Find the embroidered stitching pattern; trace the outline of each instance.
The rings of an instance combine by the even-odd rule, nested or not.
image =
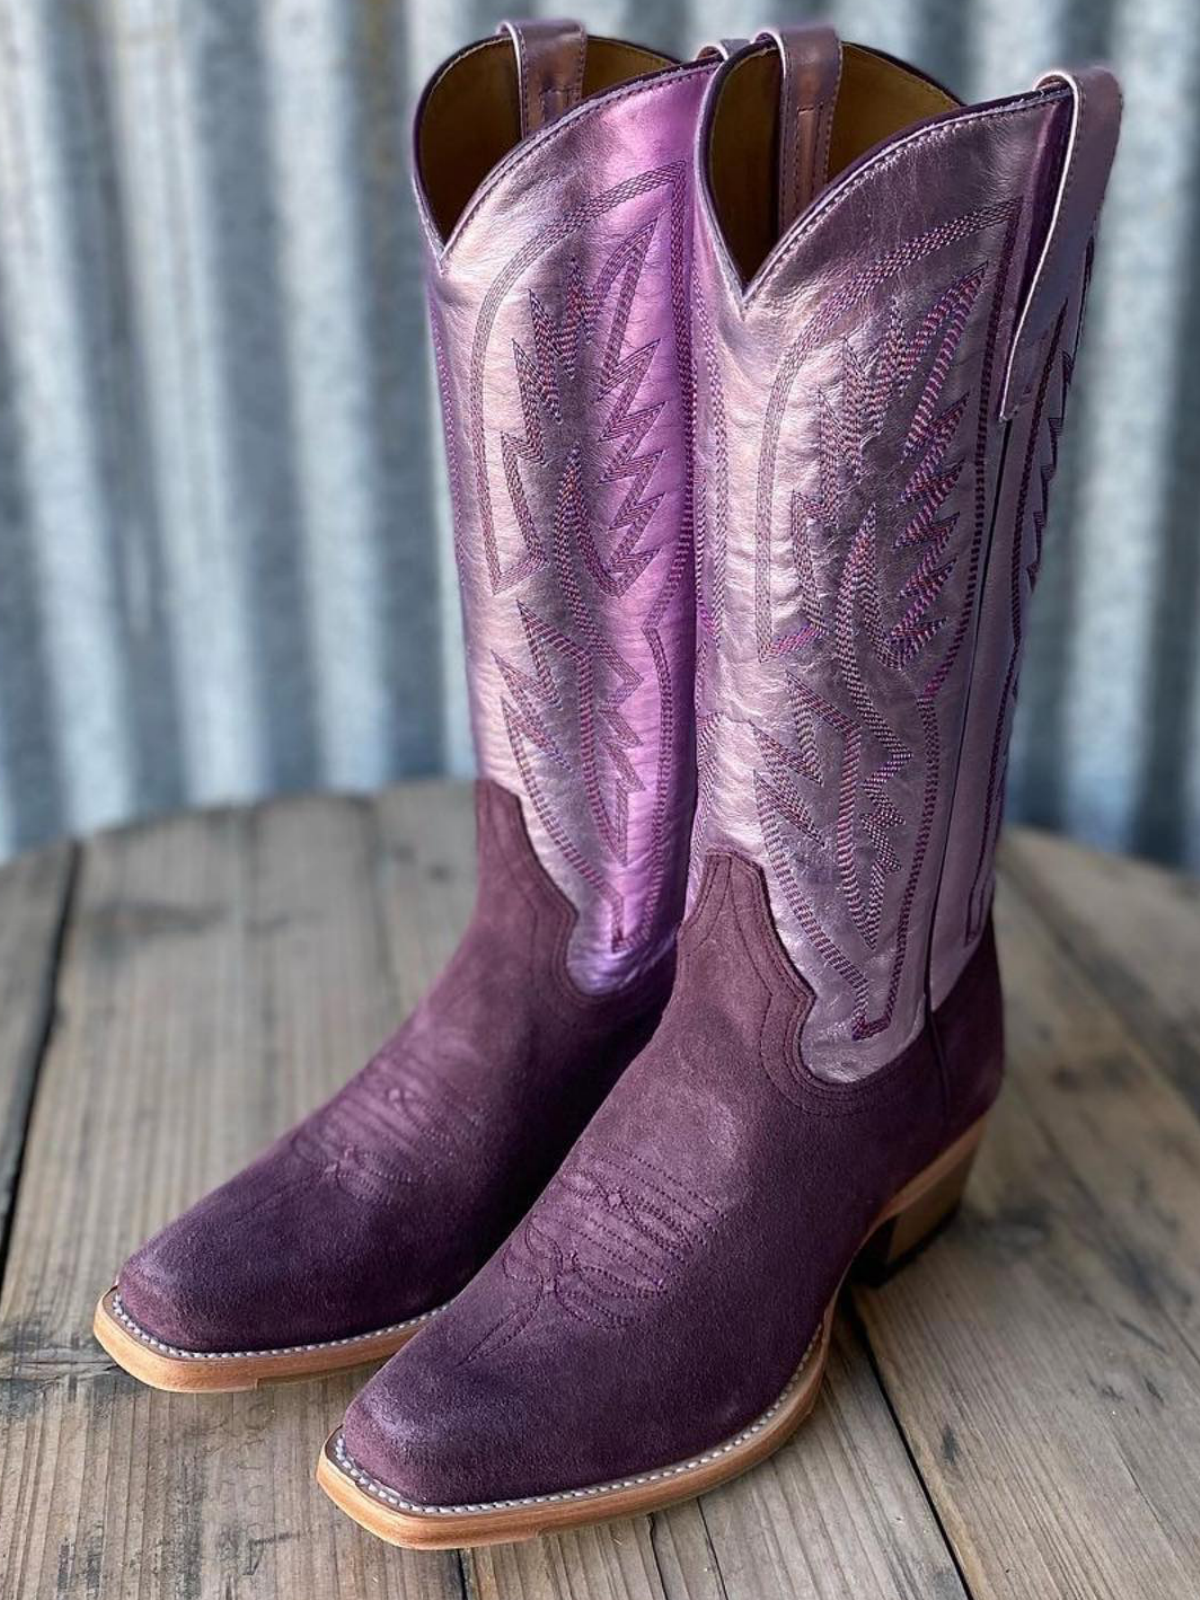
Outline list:
[[[721,648],[725,616],[729,493],[729,447],[725,402],[714,330],[702,295],[696,299],[695,314],[703,346],[703,419],[698,433],[712,441],[711,470],[696,482],[695,545],[695,576],[697,631],[696,682],[695,690],[697,781],[694,836],[704,838],[715,782],[716,733],[721,719],[711,708],[715,662]],[[690,859],[689,903],[694,897],[703,868],[703,852],[694,851]]]
[[[449,1505],[431,1505],[407,1500],[374,1478],[357,1464],[346,1449],[341,1431],[335,1436],[333,1448],[335,1462],[341,1470],[367,1492],[395,1508],[420,1514],[440,1515],[482,1512],[590,1498],[679,1477],[726,1456],[762,1432],[788,1401],[804,1377],[807,1365],[819,1343],[822,1329],[818,1326],[795,1373],[775,1401],[748,1426],[720,1445],[675,1465],[584,1488],[510,1499]]]
[[[386,1200],[402,1187],[411,1188],[464,1160],[486,1140],[486,1108],[454,1086],[435,1052],[452,1046],[453,1036],[443,1026],[438,1046],[430,1045],[431,1060],[421,1059],[420,1010],[398,1038],[385,1047],[333,1102],[303,1122],[292,1138],[292,1147],[301,1158],[331,1175],[345,1192],[369,1201]]]
[[[549,1299],[574,1319],[612,1332],[636,1320],[642,1305],[666,1291],[671,1264],[680,1267],[712,1235],[723,1215],[722,1208],[627,1146],[591,1137],[569,1160],[505,1248],[500,1263],[506,1279],[526,1292],[460,1360],[460,1366],[499,1350],[526,1331]]]
[[[634,99],[641,99],[647,104],[660,97],[671,98],[675,90],[706,77],[715,69],[715,63],[694,60],[670,72],[658,71],[652,81],[635,82],[624,87],[593,95],[545,129],[513,148],[509,155],[496,165],[477,191],[469,207],[460,217],[446,241],[442,243],[428,214],[428,203],[418,187],[419,207],[434,266],[441,270],[445,268],[468,229],[499,187],[532,160],[544,158],[546,153],[580,126],[601,117],[616,106]],[[653,70],[658,60],[651,52],[640,52],[647,57],[647,70]]]
[[[864,1041],[891,1027],[904,966],[909,920],[937,809],[942,758],[936,699],[957,663],[974,612],[988,508],[989,403],[997,328],[1019,215],[1017,202],[1002,202],[940,225],[869,265],[821,307],[786,354],[773,389],[760,461],[756,550],[756,628],[759,662],[782,661],[788,728],[755,726],[761,766],[755,773],[756,803],[766,857],[794,924],[853,997],[848,1037]],[[947,285],[911,324],[890,300],[876,344],[864,352],[843,336],[837,398],[825,393],[817,401],[817,484],[790,495],[789,528],[794,624],[777,631],[772,598],[772,541],[776,460],[789,391],[808,353],[825,343],[839,321],[887,283],[930,254],[999,226],[1004,230],[996,267],[979,263]],[[978,416],[973,457],[953,453],[972,395],[949,392],[957,355],[990,278],[990,314],[974,386]],[[890,787],[913,771],[924,776],[919,814],[907,817]],[[833,881],[837,916],[819,915],[807,885]],[[865,672],[865,649],[896,686],[881,699]],[[813,537],[820,534],[825,586],[835,588],[831,607],[824,604],[815,577]],[[891,950],[882,993],[879,968],[851,955],[848,938],[868,954]],[[888,909],[888,881],[903,870],[906,855],[910,867],[898,905]],[[902,402],[910,407],[892,458],[884,449]],[[832,741],[840,753],[836,782],[818,753]],[[849,517],[851,533],[840,571],[831,566]],[[944,635],[945,647],[925,670],[919,663]]]
[[[727,249],[720,238],[719,265],[745,316],[758,298],[767,295],[805,239],[823,224],[825,218],[840,209],[855,192],[880,180],[892,167],[911,159],[913,150],[943,144],[952,144],[979,124],[994,124],[1042,110],[1055,99],[1066,99],[1069,93],[1065,88],[1057,95],[1042,91],[1012,99],[1004,104],[967,114],[957,113],[953,120],[918,129],[892,143],[867,160],[845,181],[831,185],[796,226],[776,246],[750,284],[743,289],[731,268]],[[706,208],[711,213],[711,199],[704,190]],[[948,108],[936,105],[935,111]]]
[[[548,568],[570,623],[569,633],[545,620],[528,594],[512,598],[529,665],[495,649],[492,657],[505,688],[500,709],[522,786],[549,842],[607,913],[607,947],[615,954],[637,949],[657,931],[670,863],[669,821],[676,760],[677,691],[661,630],[692,567],[691,529],[685,520],[671,540],[643,549],[643,539],[664,499],[665,489],[653,487],[666,450],[651,443],[669,401],[639,402],[663,353],[658,338],[627,348],[647,261],[664,217],[668,218],[664,253],[673,314],[681,431],[691,425],[689,314],[683,287],[686,210],[683,168],[678,164],[639,175],[582,204],[519,251],[486,295],[474,334],[469,393],[470,427],[482,541],[492,593],[496,599]],[[490,489],[482,395],[484,365],[494,324],[504,298],[524,271],[551,249],[621,205],[662,191],[666,206],[619,241],[589,285],[575,259],[555,279],[556,312],[537,288],[528,293],[530,338],[512,342],[522,428],[499,435],[500,464],[521,552],[506,562],[501,554]],[[614,630],[584,587],[585,575],[599,602],[623,602],[655,560],[664,571],[637,624],[654,683],[614,644]],[[647,787],[645,702],[653,691],[657,725],[649,849],[640,844],[636,881],[643,894],[636,918],[626,910],[626,872],[632,869],[629,828],[632,803]],[[566,820],[543,777],[552,770],[578,775],[587,803],[589,842]],[[596,544],[588,498],[598,484],[622,491],[606,528],[606,552]],[[554,477],[553,525],[543,533],[529,501],[526,474]],[[594,468],[578,417],[580,392],[607,409],[594,440],[608,456]],[[686,482],[672,485],[690,505],[690,467],[684,451]],[[555,670],[560,661],[570,667],[570,696]]]

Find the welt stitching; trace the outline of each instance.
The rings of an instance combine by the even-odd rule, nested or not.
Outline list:
[[[285,1346],[246,1350],[210,1352],[177,1347],[155,1337],[137,1323],[127,1311],[119,1294],[113,1294],[112,1312],[121,1325],[144,1343],[173,1357],[199,1361],[213,1361],[276,1356],[350,1346],[402,1331],[428,1321],[445,1308],[440,1306],[411,1318],[363,1334]]]

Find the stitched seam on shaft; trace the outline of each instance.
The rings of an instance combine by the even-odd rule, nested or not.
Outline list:
[[[1079,170],[1079,145],[1086,107],[1086,94],[1081,79],[1073,77],[1059,80],[1077,102],[1072,125],[1068,130],[1062,186],[1053,208],[1041,258],[1035,263],[1033,283],[1024,307],[1017,309],[1012,342],[1001,395],[1005,414],[1012,415],[1012,397],[1010,389],[1014,365],[1018,359],[1018,348],[1028,339],[1031,346],[1046,335],[1046,327],[1039,334],[1034,331],[1040,318],[1040,308],[1048,293],[1045,272],[1060,238],[1058,227],[1067,211],[1070,194]],[[1020,405],[1028,400],[1034,372],[1025,375]]]
[[[920,1034],[888,1063],[860,1079],[843,1081],[819,1079],[807,1068],[798,1053],[789,1056],[788,1067],[799,1094],[805,1114],[823,1118],[857,1114],[864,1106],[869,1110],[887,1106],[908,1096],[912,1052],[920,1046]],[[754,895],[748,912],[737,910],[738,919],[748,913],[757,924],[770,966],[798,1001],[791,1026],[798,1028],[799,1022],[794,1020],[809,993],[801,977],[777,948],[777,933],[759,894]],[[732,890],[730,874],[734,865],[752,874],[761,874],[762,869],[739,856],[726,852],[711,852],[706,861],[723,863],[721,899],[708,914],[714,919]],[[702,884],[711,886],[704,893],[716,893],[718,871],[707,863]],[[751,961],[761,981],[770,989],[771,977],[763,971],[759,958],[751,953]],[[709,927],[695,947],[696,951],[715,930]],[[699,929],[701,900],[692,915],[696,920],[693,926]],[[680,973],[687,964],[688,952],[681,949]],[[676,991],[685,992],[677,977]]]
[[[568,91],[568,109],[572,109],[581,102],[587,51],[587,34],[581,27],[574,41],[576,59],[575,68]]]
[[[1010,619],[1011,647],[992,744],[982,826],[975,869],[967,902],[963,944],[966,948],[981,933],[986,919],[982,909],[989,899],[984,885],[990,875],[999,823],[998,800],[1004,789],[1000,774],[1007,757],[1004,736],[1016,704],[1015,691],[1025,632],[1025,610],[1032,596],[1033,578],[1024,560],[1028,503],[1034,468],[1044,449],[1043,419],[1050,430],[1054,463],[1057,459],[1057,438],[1054,433],[1055,419],[1046,417],[1047,392],[1058,358],[1069,298],[1059,315],[1037,392],[1013,518],[1010,575]],[[1064,379],[1060,397],[1058,427],[1065,413],[1069,382]],[[1044,468],[1042,475],[1043,517],[1053,471],[1048,479]],[[998,505],[1003,494],[1002,480],[997,487]],[[1027,574],[1028,590],[1023,592],[1022,573]]]
[[[438,1307],[409,1319],[380,1328],[364,1334],[271,1348],[213,1352],[194,1350],[174,1346],[157,1338],[144,1329],[130,1316],[118,1294],[113,1297],[112,1314],[119,1323],[142,1342],[172,1357],[199,1361],[226,1360],[285,1355],[354,1345],[420,1325],[438,1314],[444,1307]]]
[[[810,1341],[796,1371],[776,1400],[748,1426],[728,1441],[679,1464],[583,1488],[515,1498],[447,1505],[429,1505],[407,1500],[374,1478],[358,1465],[346,1449],[341,1431],[337,1434],[333,1449],[337,1467],[368,1493],[401,1510],[430,1516],[475,1513],[599,1497],[620,1491],[683,1476],[727,1455],[759,1433],[778,1412],[797,1387],[821,1336],[823,1321]]]

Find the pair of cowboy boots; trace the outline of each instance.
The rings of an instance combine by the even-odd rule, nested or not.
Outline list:
[[[566,23],[532,22],[460,52],[434,76],[417,111],[415,164],[446,433],[478,765],[478,896],[472,923],[444,975],[407,1023],[336,1097],[132,1256],[96,1314],[100,1341],[133,1374],[165,1389],[218,1390],[353,1365],[402,1350],[366,1385],[321,1456],[319,1480],[345,1511],[388,1540],[426,1546],[486,1543],[654,1508],[737,1474],[780,1443],[814,1403],[840,1284],[859,1257],[883,1271],[920,1243],[956,1205],[1002,1073],[1002,1003],[990,920],[993,862],[1021,653],[1120,101],[1107,72],[1051,73],[1029,93],[969,109],[914,70],[813,25],[714,49],[686,66]]]

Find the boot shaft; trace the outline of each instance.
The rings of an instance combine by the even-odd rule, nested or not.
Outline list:
[[[962,973],[986,923],[1003,771],[1024,627],[1079,326],[1089,242],[1115,140],[1118,103],[1108,74],[1051,81],[1031,94],[969,110],[903,66],[850,45],[841,53],[829,29],[761,42],[722,66],[707,99],[698,157],[697,291],[700,790],[692,860],[695,885],[712,851],[735,851],[763,868],[778,936],[815,998],[800,1039],[805,1064],[824,1077],[858,1077],[898,1057]]]
[[[449,458],[473,726],[479,772],[519,797],[536,856],[577,912],[567,959],[573,979],[586,992],[605,992],[634,979],[670,949],[681,910],[693,797],[694,575],[690,460],[692,184],[695,123],[712,62],[681,67],[632,46],[586,37],[574,24],[515,25],[508,36],[468,48],[435,75],[417,114],[417,191],[428,243],[430,304]]]

